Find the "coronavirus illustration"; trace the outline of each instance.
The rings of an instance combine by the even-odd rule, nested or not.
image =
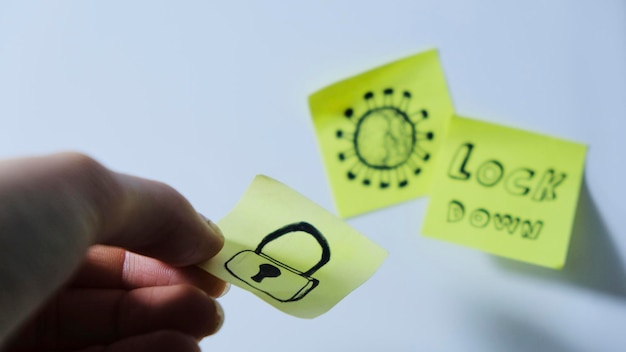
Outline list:
[[[409,184],[410,177],[420,175],[423,166],[430,158],[430,154],[423,145],[434,139],[434,134],[430,131],[422,131],[418,129],[420,123],[428,118],[428,111],[424,109],[409,112],[412,95],[407,89],[397,94],[393,88],[387,88],[382,91],[382,97],[378,97],[373,91],[369,91],[364,94],[362,102],[346,109],[343,113],[346,119],[352,121],[354,128],[350,131],[340,129],[336,131],[336,138],[350,142],[350,147],[338,153],[338,161],[347,164],[346,177],[350,180],[359,180],[365,186],[377,186],[382,189],[388,188],[393,184],[400,188],[405,187]],[[363,112],[358,113],[359,109]]]

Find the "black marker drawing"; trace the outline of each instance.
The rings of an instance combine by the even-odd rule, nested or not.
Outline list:
[[[336,131],[336,138],[345,139],[353,143],[351,148],[338,154],[338,158],[342,162],[351,163],[346,175],[349,180],[354,180],[362,176],[362,185],[369,186],[378,179],[378,185],[381,189],[388,188],[394,180],[399,188],[407,186],[409,182],[408,174],[417,175],[421,173],[423,163],[429,160],[430,155],[421,145],[423,141],[430,141],[435,137],[432,131],[424,132],[417,130],[418,124],[429,117],[428,112],[422,109],[412,113],[408,112],[412,94],[408,91],[403,91],[400,98],[394,98],[394,92],[393,88],[383,89],[382,99],[377,100],[374,92],[367,92],[364,96],[366,111],[358,116],[353,108],[349,108],[344,111],[344,116],[354,123],[354,133],[346,133],[342,130]]]
[[[301,299],[319,285],[319,281],[311,276],[330,261],[330,248],[324,236],[312,225],[306,222],[299,222],[287,225],[267,235],[260,243],[255,250],[245,250],[237,253],[225,263],[225,268],[231,275],[280,302],[293,302]],[[322,251],[320,260],[313,266],[306,271],[300,271],[263,253],[263,248],[269,243],[287,234],[295,232],[311,235],[318,243]],[[297,248],[293,250],[301,250]]]
[[[477,208],[471,211],[467,211],[465,206],[460,200],[451,200],[448,205],[447,220],[448,223],[458,223],[464,220],[467,213],[467,220],[472,227],[477,228],[486,228],[491,222],[496,231],[507,232],[510,236],[518,232],[522,238],[533,240],[537,239],[543,228],[544,222],[540,220],[520,219],[520,217],[505,213],[491,212],[484,208]]]
[[[505,167],[503,163],[494,159],[487,160],[478,166],[475,171],[471,171],[469,160],[475,149],[475,143],[466,142],[460,145],[452,159],[448,171],[448,177],[455,180],[465,181],[469,181],[473,175],[479,185],[486,187],[493,187],[502,183],[506,192],[512,195],[521,196],[529,195],[533,187],[532,183],[535,176],[539,174],[534,170],[529,168],[521,168],[515,169],[509,172]],[[563,172],[558,172],[552,168],[548,168],[543,173],[540,180],[535,184],[531,199],[538,202],[547,201],[553,201],[557,199],[556,188],[560,186],[567,178],[567,174]]]

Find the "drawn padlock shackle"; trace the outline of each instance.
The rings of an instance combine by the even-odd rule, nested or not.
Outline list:
[[[255,250],[255,254],[262,254],[262,249],[270,242],[288,233],[299,231],[307,233],[314,237],[317,241],[322,249],[322,252],[320,260],[306,272],[302,272],[302,275],[306,276],[310,276],[327,263],[330,259],[330,249],[325,238],[317,229],[307,222],[300,222],[285,226],[267,235],[260,243]]]
[[[299,222],[287,225],[265,236],[254,251],[246,250],[239,252],[225,263],[225,267],[230,274],[254,288],[281,302],[291,302],[300,300],[313,289],[319,285],[319,281],[311,276],[330,260],[330,248],[324,236],[312,224],[305,222]],[[273,258],[262,252],[265,246],[269,243],[291,232],[299,232],[311,235],[318,243],[322,251],[319,261],[308,270],[303,272]],[[270,279],[268,283],[265,279]]]

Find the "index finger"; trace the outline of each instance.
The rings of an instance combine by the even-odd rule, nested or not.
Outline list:
[[[95,245],[90,248],[82,265],[72,278],[70,282],[71,287],[80,288],[98,288],[130,290],[143,287],[181,285],[191,285],[199,288],[211,297],[216,298],[224,294],[227,290],[227,284],[221,280],[197,266],[175,268],[155,259],[129,252],[121,248],[99,245]]]

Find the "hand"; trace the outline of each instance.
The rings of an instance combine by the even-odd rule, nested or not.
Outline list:
[[[0,163],[0,295],[0,343],[5,342],[5,351],[103,351],[112,352],[135,351],[198,351],[197,341],[219,329],[224,315],[215,298],[223,292],[227,284],[192,265],[205,261],[217,253],[223,245],[223,237],[215,225],[202,219],[179,193],[163,184],[112,172],[90,158],[77,154],[60,154],[46,157],[14,160]]]

